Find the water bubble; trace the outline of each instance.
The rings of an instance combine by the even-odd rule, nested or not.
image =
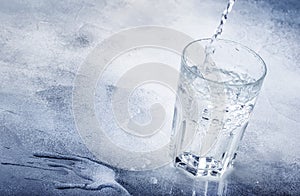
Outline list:
[[[219,124],[221,122],[217,119],[213,119],[212,122],[214,124]]]
[[[150,178],[150,183],[153,184],[157,184],[158,182],[157,178],[153,177]]]

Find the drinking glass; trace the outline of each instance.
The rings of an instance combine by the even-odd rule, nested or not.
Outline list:
[[[174,114],[172,132],[172,142],[174,166],[182,169],[195,176],[202,176],[221,177],[229,167],[231,167],[236,157],[236,151],[246,129],[250,115],[253,109],[267,71],[266,66],[262,58],[252,50],[247,47],[233,41],[220,39],[213,42],[209,39],[201,39],[192,42],[186,46],[183,52],[182,57],[180,74],[178,83],[177,98]]]

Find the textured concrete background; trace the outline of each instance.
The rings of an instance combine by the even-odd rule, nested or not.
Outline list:
[[[178,174],[169,166],[152,171],[142,172],[132,172],[115,169],[111,170],[107,167],[88,159],[78,160],[65,157],[41,156],[32,153],[41,152],[82,155],[91,158],[93,156],[82,142],[77,132],[72,115],[72,86],[77,70],[92,49],[103,40],[122,29],[142,25],[157,25],[170,27],[183,32],[195,38],[210,37],[219,21],[221,13],[226,5],[226,0],[195,0],[181,1],[175,0],[155,1],[137,0],[89,1],[53,0],[49,1],[31,0],[26,1],[10,0],[0,0],[0,174],[0,195],[98,195],[99,193],[111,195],[122,193],[121,188],[109,185],[120,183],[130,194],[137,195],[185,194],[190,196],[192,193],[214,195],[221,192],[231,195],[270,195],[281,194],[300,195],[299,161],[300,137],[299,131],[300,123],[300,53],[300,4],[298,0],[280,1],[273,0],[257,1],[238,0],[225,27],[223,37],[243,43],[258,52],[268,65],[268,74],[248,129],[242,142],[234,171],[224,182],[193,182],[184,175]],[[62,190],[55,188],[58,181],[66,183],[81,184],[96,182],[100,185],[89,191],[84,185]],[[86,168],[84,175],[80,168]],[[58,162],[66,168],[58,167]]]

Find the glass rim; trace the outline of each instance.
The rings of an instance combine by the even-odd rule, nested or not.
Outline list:
[[[244,45],[235,41],[230,40],[226,39],[218,39],[215,41],[222,41],[224,42],[236,44],[240,46],[252,54],[256,57],[257,57],[259,61],[261,61],[263,68],[263,74],[257,79],[254,80],[256,81],[246,83],[244,84],[230,84],[226,81],[222,82],[214,80],[209,79],[202,76],[191,69],[190,68],[188,65],[186,58],[186,51],[189,46],[197,42],[206,41],[208,41],[212,39],[210,38],[201,38],[203,39],[198,39],[191,42],[186,45],[183,50],[182,55],[182,60],[184,64],[183,67],[188,71],[195,75],[197,77],[201,78],[205,80],[213,83],[226,85],[231,86],[241,86],[254,85],[262,81],[265,77],[267,73],[267,67],[265,62],[260,55],[255,52],[255,51]]]

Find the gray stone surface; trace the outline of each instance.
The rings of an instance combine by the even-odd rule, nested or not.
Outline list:
[[[229,195],[300,195],[299,161],[300,137],[299,131],[300,123],[300,60],[299,56],[300,46],[300,4],[298,0],[280,1],[271,0],[237,1],[225,27],[223,37],[243,43],[258,52],[268,65],[268,74],[249,126],[240,147],[235,167],[229,176],[223,182],[203,181],[194,181],[168,165],[152,171],[134,172],[117,169],[94,160],[92,155],[83,143],[77,131],[72,114],[72,86],[78,68],[95,46],[106,38],[123,29],[143,25],[157,25],[169,27],[183,32],[195,38],[210,37],[220,18],[220,14],[226,4],[226,0],[192,0],[186,1],[168,0],[164,1],[128,0],[99,1],[35,0],[22,1],[16,0],[0,0],[0,183],[0,195],[92,195],[105,194],[109,195],[126,194],[124,188],[132,195],[215,195],[223,193]]]

